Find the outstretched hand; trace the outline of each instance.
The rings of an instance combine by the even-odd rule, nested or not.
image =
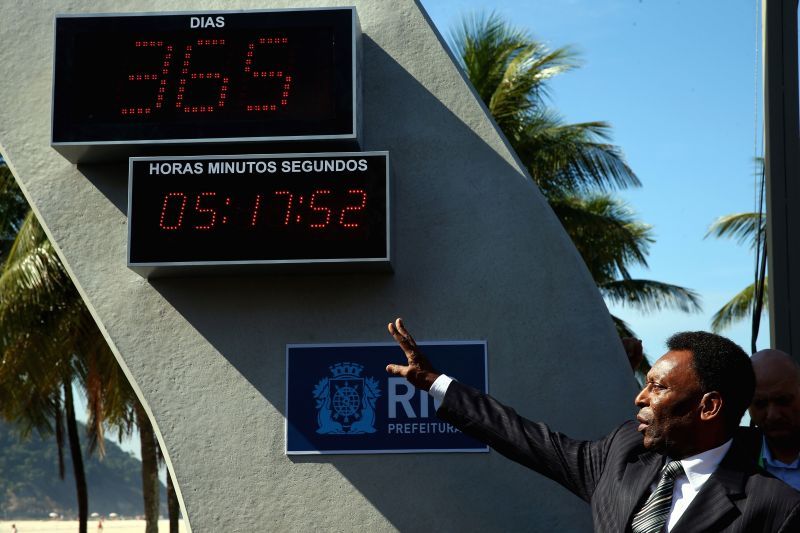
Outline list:
[[[427,391],[439,375],[433,368],[427,358],[422,354],[414,340],[405,328],[401,318],[397,318],[394,323],[389,322],[388,327],[389,332],[402,349],[406,356],[408,364],[404,365],[391,364],[387,365],[386,370],[389,374],[404,377],[413,385],[417,388],[422,389]]]

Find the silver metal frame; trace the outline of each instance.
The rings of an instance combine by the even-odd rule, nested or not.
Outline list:
[[[127,266],[144,277],[155,275],[190,273],[207,272],[215,267],[222,267],[226,270],[236,267],[256,266],[265,267],[283,267],[290,271],[292,266],[309,265],[346,265],[350,266],[365,265],[384,266],[391,269],[391,184],[389,151],[371,151],[369,152],[341,152],[223,155],[178,156],[168,157],[130,157],[128,165],[128,202],[127,206],[128,224],[127,251]],[[315,259],[271,260],[210,261],[174,262],[148,262],[132,263],[130,257],[132,222],[133,213],[131,209],[133,176],[132,171],[134,162],[141,161],[211,160],[222,159],[272,159],[338,157],[356,157],[359,156],[385,156],[386,204],[386,257],[365,258]]]
[[[479,448],[425,449],[360,450],[308,451],[288,451],[289,396],[289,349],[294,348],[356,347],[374,346],[379,347],[385,346],[390,348],[397,345],[393,342],[373,342],[371,343],[329,343],[311,344],[295,343],[286,345],[285,354],[286,367],[285,374],[285,389],[284,444],[284,455],[326,455],[383,454],[432,453],[489,453],[489,447]],[[484,354],[484,373],[485,379],[484,388],[488,394],[488,344],[486,340],[460,340],[458,341],[438,341],[416,342],[421,347],[437,345],[468,345],[479,344],[483,346]]]
[[[222,10],[124,13],[78,13],[56,14],[53,26],[53,58],[52,63],[51,114],[50,145],[74,163],[81,161],[82,155],[92,149],[134,147],[173,145],[215,144],[226,145],[241,143],[254,143],[308,141],[359,141],[361,134],[361,77],[359,68],[361,55],[361,29],[355,6],[346,6],[340,7],[332,7],[249,10]],[[330,135],[245,137],[166,139],[143,139],[119,141],[60,142],[54,142],[53,137],[55,81],[56,26],[58,19],[65,18],[148,16],[166,16],[204,14],[236,14],[314,11],[329,11],[331,10],[350,10],[352,15],[351,21],[352,45],[351,58],[352,80],[352,117],[351,132],[346,134]]]

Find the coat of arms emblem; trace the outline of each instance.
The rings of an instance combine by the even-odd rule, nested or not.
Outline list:
[[[381,392],[376,379],[369,377],[361,377],[364,366],[356,363],[342,362],[329,367],[332,376],[322,378],[314,388],[313,393],[316,403],[318,428],[316,433],[325,434],[362,434],[375,432],[375,403]]]

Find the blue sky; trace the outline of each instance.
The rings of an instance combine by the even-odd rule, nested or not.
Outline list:
[[[570,45],[580,53],[582,67],[551,82],[551,103],[568,122],[603,120],[613,125],[614,139],[643,183],[643,187],[620,194],[638,214],[640,219],[652,225],[656,239],[649,257],[650,269],[634,271],[634,275],[686,286],[701,293],[704,313],[688,315],[677,312],[663,312],[646,315],[613,306],[611,311],[626,320],[640,336],[652,360],[664,352],[664,339],[679,330],[709,329],[711,314],[753,279],[752,251],[733,242],[703,238],[710,223],[721,214],[754,210],[753,159],[756,147],[755,132],[761,130],[761,94],[755,90],[760,81],[756,51],[759,16],[756,10],[757,0],[727,0],[723,3],[686,0],[539,0],[535,1],[423,0],[423,5],[445,38],[465,14],[494,11],[552,47]],[[747,351],[750,348],[749,321],[726,332]],[[758,348],[768,346],[768,324],[764,322]],[[138,455],[138,439],[132,439],[123,446]]]
[[[466,14],[495,12],[552,48],[569,45],[579,52],[583,67],[552,80],[551,103],[568,122],[603,120],[613,125],[614,139],[643,183],[641,188],[620,193],[643,221],[652,225],[656,239],[648,259],[650,268],[633,271],[634,276],[668,282],[694,289],[703,297],[703,313],[689,315],[677,312],[661,312],[647,315],[613,306],[610,310],[627,321],[643,340],[648,356],[656,358],[664,352],[664,339],[678,330],[710,329],[710,317],[722,304],[753,280],[754,262],[752,251],[733,242],[703,238],[710,223],[721,214],[755,210],[753,158],[760,145],[761,120],[760,61],[755,55],[761,15],[757,12],[758,0],[727,0],[723,3],[683,0],[542,0],[532,1],[421,0],[432,19],[446,39]],[[749,352],[750,321],[725,332]],[[763,322],[758,347],[768,347],[768,324]],[[759,140],[755,139],[757,109]]]

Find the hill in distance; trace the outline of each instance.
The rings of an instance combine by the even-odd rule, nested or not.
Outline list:
[[[65,444],[65,479],[61,480],[58,475],[58,461],[55,437],[42,438],[35,431],[28,439],[22,440],[14,426],[0,421],[0,519],[45,519],[51,511],[68,518],[78,518],[77,499],[69,447]],[[86,457],[86,443],[82,442],[89,497],[89,513],[97,512],[105,517],[111,512],[130,517],[144,514],[141,484],[141,461],[121,449],[116,443],[106,440],[105,445],[106,455],[101,461],[97,456]],[[162,484],[160,492],[162,503],[162,515],[166,514],[166,489]],[[85,425],[79,423],[79,435],[86,435]]]

